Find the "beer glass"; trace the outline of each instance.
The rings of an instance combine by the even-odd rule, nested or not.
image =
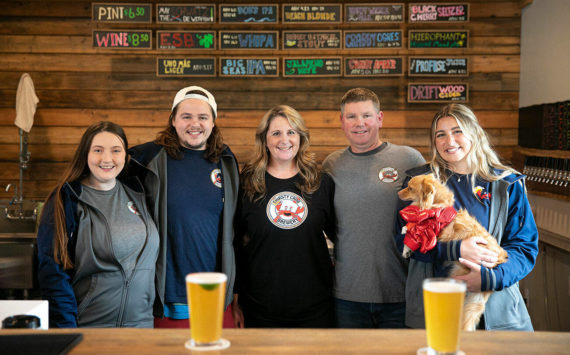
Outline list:
[[[191,273],[186,276],[186,282],[190,322],[191,339],[184,345],[191,350],[217,350],[229,347],[230,341],[221,338],[224,308],[227,277],[224,273],[205,272],[203,273]]]
[[[463,354],[459,350],[459,338],[461,329],[462,317],[466,287],[466,283],[449,278],[428,278],[423,281],[423,291],[425,322],[428,348],[422,353],[433,354]]]

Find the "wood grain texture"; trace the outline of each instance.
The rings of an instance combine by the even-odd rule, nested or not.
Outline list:
[[[406,64],[409,56],[467,56],[469,60],[469,76],[464,78],[436,77],[432,78],[408,77],[406,69],[402,77],[346,77],[312,79],[302,78],[157,78],[156,73],[156,58],[160,56],[275,56],[279,58],[309,54],[291,50],[234,51],[208,50],[199,52],[159,50],[130,51],[92,48],[92,31],[98,29],[129,29],[152,30],[155,43],[157,30],[189,30],[187,25],[157,24],[155,18],[155,1],[147,0],[138,1],[153,4],[153,22],[149,24],[99,23],[91,21],[91,0],[32,0],[16,1],[0,0],[0,168],[4,168],[0,176],[0,186],[18,181],[18,134],[14,124],[16,91],[20,76],[26,72],[31,75],[40,101],[30,136],[31,165],[25,173],[25,193],[38,198],[45,196],[72,155],[83,131],[88,125],[103,120],[111,120],[125,127],[131,145],[153,140],[157,132],[166,126],[173,96],[180,88],[194,84],[201,85],[214,93],[219,109],[217,124],[241,163],[247,160],[251,151],[255,129],[266,110],[277,104],[289,104],[301,112],[311,132],[311,148],[320,162],[332,151],[345,147],[347,142],[340,127],[338,107],[341,96],[352,87],[367,87],[379,95],[385,116],[381,138],[397,144],[411,145],[426,156],[429,143],[428,131],[433,114],[442,106],[438,104],[409,104],[406,99],[408,83],[432,82],[469,83],[469,105],[476,113],[503,158],[510,159],[513,147],[517,146],[521,13],[521,0],[470,0],[470,21],[466,23],[412,24],[405,22],[397,24],[318,24],[318,30],[345,30],[402,29],[404,48],[376,50],[364,49],[314,50],[310,55],[321,56],[402,56]],[[408,31],[425,29],[469,29],[469,49],[408,49]],[[315,30],[315,24],[221,24],[216,22],[191,27],[207,30]],[[311,3],[347,3],[339,0],[316,0]],[[235,0],[239,4],[255,3],[247,0]]]

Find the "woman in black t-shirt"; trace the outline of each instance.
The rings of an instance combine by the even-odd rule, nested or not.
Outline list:
[[[297,111],[288,106],[280,105],[269,110],[262,119],[256,132],[254,157],[243,167],[239,203],[236,219],[236,231],[235,246],[237,262],[237,280],[232,308],[236,327],[334,327],[334,317],[332,291],[333,269],[324,233],[334,239],[334,183],[328,175],[321,173],[312,154],[308,153],[309,134],[304,121]]]

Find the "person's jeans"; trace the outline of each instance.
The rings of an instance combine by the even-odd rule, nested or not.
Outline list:
[[[354,302],[335,298],[336,323],[338,328],[405,328],[405,303],[370,303]]]

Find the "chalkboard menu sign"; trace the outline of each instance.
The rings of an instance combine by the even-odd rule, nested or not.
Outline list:
[[[283,58],[283,77],[325,77],[342,76],[342,61],[341,57],[297,57],[293,58]]]
[[[283,23],[340,23],[342,19],[342,5],[338,4],[283,4]]]
[[[220,49],[278,49],[278,31],[219,31],[220,41]]]
[[[468,76],[468,57],[409,57],[409,76]]]
[[[371,30],[369,31],[344,31],[344,48],[347,49],[370,48],[402,48],[402,30]]]
[[[283,31],[283,49],[341,49],[341,43],[342,35],[340,30],[336,31]]]
[[[344,76],[403,76],[403,57],[344,57],[345,64],[344,71]]]
[[[220,4],[220,23],[278,23],[278,5],[266,4],[242,4],[228,5]]]
[[[413,103],[428,103],[432,102],[436,103],[447,102],[468,102],[468,84],[464,83],[408,83],[408,102]]]
[[[468,44],[469,30],[435,30],[431,31],[409,30],[409,48],[468,48]]]
[[[345,4],[345,22],[368,23],[382,23],[387,22],[396,23],[404,21],[404,3],[385,4]]]
[[[92,3],[92,20],[95,22],[118,23],[150,23],[152,18],[151,9],[152,9],[150,4],[122,3]]]
[[[215,5],[199,4],[183,5],[185,4],[175,4],[169,5],[157,4],[157,23],[179,24],[180,23],[190,24],[197,23],[213,23],[215,20]]]
[[[215,57],[203,58],[190,57],[184,58],[162,57],[157,57],[157,76],[162,77],[179,77],[202,76],[215,76]]]
[[[93,48],[107,48],[130,49],[152,49],[152,30],[94,30],[92,34],[92,44]]]
[[[170,49],[174,50],[183,49],[215,49],[215,31],[157,31],[157,49]]]
[[[268,58],[250,58],[222,57],[220,60],[220,76],[249,77],[276,77],[279,75],[278,68],[278,57]]]
[[[469,3],[423,3],[421,4],[409,4],[409,23],[428,22],[468,22],[469,18]]]

